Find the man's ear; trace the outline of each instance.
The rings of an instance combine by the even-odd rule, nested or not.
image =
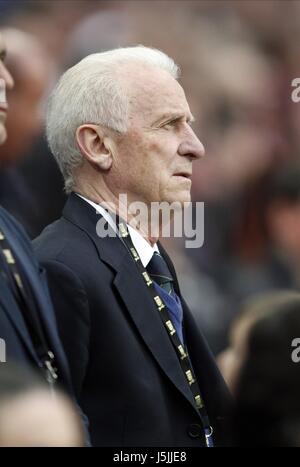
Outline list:
[[[90,124],[85,124],[78,127],[76,131],[76,141],[83,156],[96,170],[101,170],[106,171],[110,169],[113,160],[112,155],[111,148],[111,144],[109,144],[110,137],[104,134],[103,130],[98,125]]]

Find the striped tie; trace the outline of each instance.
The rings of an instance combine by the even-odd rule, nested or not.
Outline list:
[[[174,295],[173,279],[171,275],[170,271],[164,259],[159,253],[155,252],[152,257],[147,267],[147,270],[151,278],[170,295]]]

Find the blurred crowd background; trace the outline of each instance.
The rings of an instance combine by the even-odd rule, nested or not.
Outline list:
[[[243,302],[258,293],[281,289],[298,289],[300,284],[300,105],[291,101],[292,79],[300,77],[299,56],[300,30],[300,1],[265,1],[129,0],[118,1],[76,0],[44,1],[8,0],[0,2],[0,24],[8,50],[7,66],[15,78],[15,89],[9,93],[8,140],[0,150],[0,204],[9,210],[24,226],[31,238],[37,236],[46,225],[59,217],[65,200],[62,178],[44,140],[44,118],[47,95],[62,72],[88,54],[122,46],[138,44],[159,48],[175,59],[182,69],[182,83],[195,118],[195,129],[206,149],[206,157],[194,165],[192,200],[205,202],[205,243],[200,249],[185,249],[183,239],[172,239],[164,241],[176,265],[182,290],[202,330],[216,355],[227,347],[229,326]]]
[[[9,110],[7,122],[8,140],[0,149],[0,203],[20,221],[31,238],[36,237],[45,226],[60,216],[66,198],[60,173],[47,147],[44,134],[44,122],[47,97],[61,73],[87,55],[117,47],[140,44],[161,49],[173,58],[182,68],[181,81],[196,120],[194,127],[206,150],[206,157],[194,165],[192,200],[205,202],[204,245],[197,249],[186,249],[184,239],[176,238],[163,240],[175,264],[182,290],[200,328],[208,340],[228,384],[238,403],[233,420],[233,444],[300,445],[299,368],[291,358],[291,341],[300,335],[300,104],[292,101],[292,81],[300,76],[299,55],[300,33],[300,0],[121,0],[0,0],[0,27],[8,49],[7,66],[15,79],[15,88],[8,94]],[[82,433],[70,403],[62,397],[55,408],[39,382],[12,369],[1,367],[0,402],[0,445],[83,445]],[[50,427],[44,438],[40,437],[45,420],[40,413],[44,413]],[[64,417],[66,425],[57,433],[60,417]],[[17,425],[6,421],[17,420]],[[18,417],[11,416],[15,409]]]

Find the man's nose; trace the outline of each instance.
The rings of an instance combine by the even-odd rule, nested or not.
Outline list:
[[[193,159],[198,159],[204,156],[205,154],[205,149],[202,143],[198,138],[190,126],[187,131],[186,137],[185,137],[183,142],[180,144],[178,152],[179,154],[180,155],[189,157]]]
[[[10,73],[3,63],[0,62],[0,78],[4,80],[5,81],[6,89],[11,90],[14,86],[14,81]]]

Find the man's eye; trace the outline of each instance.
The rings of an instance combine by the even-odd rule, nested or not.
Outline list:
[[[170,121],[172,122],[168,122],[163,125],[163,128],[168,129],[166,130],[170,129],[175,126],[176,122],[177,121]]]

